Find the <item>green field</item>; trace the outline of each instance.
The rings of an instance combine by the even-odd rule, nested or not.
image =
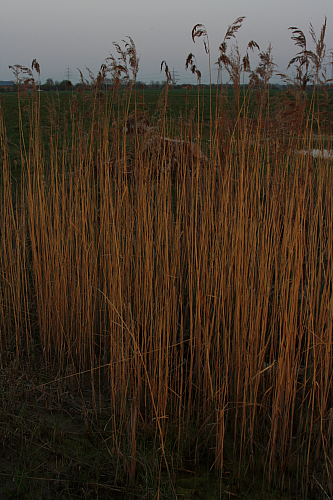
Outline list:
[[[207,142],[210,136],[211,118],[215,121],[217,109],[221,117],[225,116],[229,121],[229,127],[233,127],[238,116],[246,116],[256,119],[258,108],[258,99],[257,94],[246,89],[240,91],[240,106],[239,111],[235,101],[235,93],[233,89],[210,90],[184,89],[169,89],[166,108],[167,126],[172,128],[171,134],[178,137],[181,132],[180,127],[194,119],[200,121],[202,142]],[[91,92],[63,91],[61,92],[41,92],[38,96],[41,128],[44,139],[44,144],[47,148],[48,135],[54,115],[62,125],[62,131],[67,130],[67,123],[71,118],[71,105],[79,106],[83,126],[89,129],[92,115]],[[18,93],[2,93],[2,109],[4,122],[6,127],[7,141],[9,152],[13,166],[16,160],[16,166],[12,168],[12,173],[15,179],[19,176],[19,167],[22,145],[20,137],[28,143],[31,118],[30,114],[31,94],[25,93],[20,100],[22,127],[20,133],[19,102]],[[103,101],[110,102],[108,112],[111,120],[117,120],[120,127],[128,114],[133,115],[136,101],[137,113],[146,117],[151,125],[155,125],[164,110],[161,103],[163,99],[163,92],[159,90],[147,90],[133,92],[129,101],[127,93],[123,90],[116,103],[111,91],[103,92]],[[295,132],[295,123],[293,119],[293,114],[296,104],[294,96],[290,96],[286,90],[270,90],[268,100],[269,110],[265,109],[261,114],[272,121],[272,127],[281,127],[281,135]],[[306,97],[305,108],[320,109],[321,126],[328,130],[324,146],[329,148],[330,138],[330,128],[333,118],[333,89],[324,94],[323,92],[314,93],[308,90]],[[318,124],[316,119],[313,123],[314,132],[318,135]],[[221,125],[225,127],[225,120],[220,120]],[[314,148],[319,147],[314,139]],[[290,126],[290,130],[285,129]]]

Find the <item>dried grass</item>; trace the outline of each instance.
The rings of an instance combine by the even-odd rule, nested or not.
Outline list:
[[[152,134],[140,133],[135,123],[143,118],[141,113],[121,116],[112,116],[119,88],[99,99],[97,83],[91,95],[92,117],[90,130],[83,131],[81,111],[72,98],[70,119],[65,131],[54,121],[55,111],[50,103],[50,138],[47,161],[41,138],[37,97],[31,104],[30,142],[22,147],[22,176],[20,196],[16,198],[11,188],[5,124],[0,122],[3,182],[0,210],[0,350],[15,349],[16,364],[26,362],[39,347],[48,367],[58,370],[60,380],[73,376],[81,383],[89,373],[91,387],[96,394],[107,386],[113,411],[109,422],[115,445],[123,438],[129,441],[128,471],[130,483],[134,485],[139,428],[148,428],[156,433],[155,450],[160,449],[167,468],[180,466],[192,426],[198,430],[193,447],[193,462],[205,455],[211,465],[224,473],[226,455],[236,466],[236,475],[248,470],[253,475],[258,464],[269,483],[285,488],[287,473],[307,487],[320,469],[326,480],[325,493],[332,495],[332,314],[333,175],[330,160],[293,154],[295,141],[308,150],[312,148],[313,132],[309,121],[295,140],[274,135],[262,103],[256,121],[238,108],[238,119],[227,126],[228,138],[219,124],[228,122],[218,106],[210,131],[210,147],[206,148],[200,137],[200,123],[194,118],[174,139],[166,135],[165,114]],[[138,63],[132,39],[124,51],[116,44],[122,67],[112,58],[112,69],[118,79],[129,56],[135,77]],[[244,18],[239,18],[228,30],[225,40],[233,37]],[[135,125],[130,151],[126,124],[131,120]],[[208,35],[199,24],[192,36]],[[228,435],[233,437],[233,450],[228,445]]]

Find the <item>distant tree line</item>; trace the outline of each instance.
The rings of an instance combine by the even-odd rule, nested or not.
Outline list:
[[[44,84],[40,84],[40,91],[58,91],[75,90],[85,85],[82,82],[74,84],[66,79],[61,81],[54,80],[51,78],[47,78]],[[140,81],[132,82],[133,86],[136,90],[152,89],[161,90],[165,87],[167,81],[157,81],[151,80],[150,83]],[[285,90],[292,85],[285,83],[269,83],[268,86],[271,90]],[[199,87],[195,84],[181,84],[177,83],[170,86],[174,89],[196,89]],[[113,88],[114,83],[110,79],[106,79],[104,83],[99,85],[101,91],[102,90]],[[218,88],[233,89],[233,83],[229,82],[219,86]],[[200,88],[207,90],[211,87],[209,84],[200,83]],[[120,88],[124,89],[128,87],[128,82],[120,82]],[[313,91],[313,85],[308,83],[306,87],[307,91]],[[9,89],[14,92],[18,90],[16,83]],[[212,82],[211,86],[212,90],[217,90],[217,84]],[[9,90],[5,87],[0,87],[0,92],[4,92]],[[245,90],[249,88],[250,84],[241,85]],[[31,90],[33,86],[30,84],[27,90]],[[38,83],[36,81],[36,88],[39,89]],[[323,85],[328,88],[329,90],[329,85]]]
[[[45,83],[41,85],[41,90],[46,91],[53,91],[57,90],[59,91],[76,89],[84,85],[81,83],[73,84],[67,80],[60,81],[53,81],[52,79],[48,78]],[[149,83],[140,81],[133,82],[133,87],[137,90],[152,89],[161,90],[166,86],[166,81],[155,81],[151,80]],[[197,84],[174,84],[170,86],[174,89],[180,89],[184,88],[191,89],[197,89]],[[100,85],[100,90],[113,87],[113,82],[107,79],[105,83]],[[269,84],[270,89],[282,89],[286,87],[286,85],[280,84]],[[200,83],[200,88],[205,89],[209,89],[210,85]],[[231,83],[222,85],[223,88],[232,88],[234,86]],[[120,87],[125,89],[129,84],[125,82],[120,83]],[[217,88],[217,83],[211,85],[211,89],[216,90]],[[249,85],[245,83],[244,88],[246,89]],[[218,88],[222,88],[220,84]],[[310,86],[307,87],[310,91]]]

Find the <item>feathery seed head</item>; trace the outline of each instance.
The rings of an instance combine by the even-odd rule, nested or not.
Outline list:
[[[37,72],[39,76],[40,74],[40,66],[36,59],[33,59],[31,67],[32,70],[36,70],[36,72]]]
[[[203,41],[206,53],[209,54],[209,42],[207,30],[203,24],[197,24],[193,27],[192,32],[192,39],[195,44],[195,38],[199,38],[203,36]]]
[[[169,68],[165,60],[164,59],[161,63],[161,72],[163,69],[163,64],[165,67],[165,73],[167,80],[167,85],[171,84],[172,83],[172,79],[171,72],[170,74]]]

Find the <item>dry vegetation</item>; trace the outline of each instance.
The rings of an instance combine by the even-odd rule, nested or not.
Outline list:
[[[273,68],[270,48],[260,55],[260,66],[251,74],[253,89],[247,97],[257,103],[253,114],[236,98],[233,113],[225,114],[223,90],[212,113],[208,137],[203,137],[199,108],[175,126],[166,117],[168,83],[160,100],[158,120],[150,127],[143,121],[140,101],[129,118],[128,105],[139,64],[132,39],[122,50],[117,44],[117,58],[110,58],[80,96],[85,106],[79,106],[79,96],[73,93],[66,116],[59,116],[56,100],[49,102],[49,124],[40,124],[38,93],[19,96],[19,107],[26,98],[30,115],[30,141],[21,143],[21,188],[14,192],[11,185],[11,164],[7,152],[5,123],[0,123],[2,186],[0,210],[0,296],[2,433],[4,452],[14,449],[15,434],[10,419],[30,443],[45,449],[45,441],[38,438],[36,414],[23,428],[17,421],[20,410],[14,397],[24,399],[28,414],[34,404],[43,404],[46,411],[67,411],[81,416],[90,435],[101,437],[109,470],[99,473],[91,493],[86,483],[86,498],[108,498],[109,494],[139,491],[141,497],[175,496],[179,489],[178,475],[203,463],[220,474],[220,498],[241,493],[243,479],[259,480],[262,488],[289,492],[291,496],[333,498],[332,318],[333,194],[332,160],[297,154],[296,150],[328,147],[318,136],[327,137],[333,133],[312,102],[308,110],[297,81],[281,107],[271,116],[267,87]],[[237,49],[227,56],[227,43],[241,26],[241,18],[231,26],[221,46],[219,64],[228,67],[237,91],[243,71],[250,71],[248,55],[242,60]],[[17,476],[15,495],[24,481],[37,481],[62,487],[60,465],[44,468],[38,463]],[[100,92],[99,85],[108,70],[116,82],[111,92]],[[193,39],[202,35],[209,55],[208,36],[200,24],[193,29]],[[118,82],[132,70],[127,93],[119,92]],[[201,78],[192,53],[186,63]],[[90,112],[90,128],[83,127],[83,116]],[[59,448],[49,443],[50,453]],[[252,41],[248,49],[259,48]]]

